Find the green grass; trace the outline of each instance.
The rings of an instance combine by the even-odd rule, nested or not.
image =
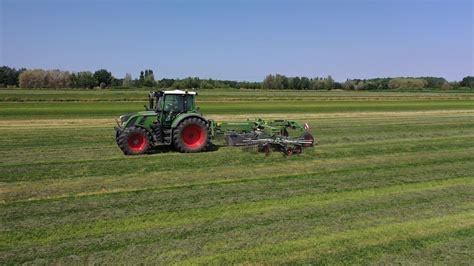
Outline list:
[[[146,91],[76,91],[46,90],[42,91],[4,90],[0,92],[0,185],[0,264],[142,263],[151,264],[177,263],[192,264],[266,263],[361,264],[472,264],[474,257],[474,95],[468,93],[346,92],[239,91],[225,90],[200,92],[200,109],[211,117],[228,120],[259,116],[289,118],[310,123],[319,145],[301,155],[286,158],[275,152],[268,157],[221,145],[217,151],[186,155],[164,149],[142,156],[124,156],[114,143],[113,119],[123,113],[141,109]]]

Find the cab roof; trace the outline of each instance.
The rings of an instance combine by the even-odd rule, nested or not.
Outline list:
[[[188,93],[186,94],[195,95],[198,94],[194,91],[190,91],[176,90],[167,90],[169,91],[164,91],[164,94],[177,94],[182,95]]]

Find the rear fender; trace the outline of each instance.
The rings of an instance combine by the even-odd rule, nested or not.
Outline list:
[[[197,113],[184,113],[186,114],[181,114],[176,117],[173,122],[171,126],[171,128],[175,128],[184,120],[190,118],[197,118],[202,120],[206,122],[207,123],[209,123],[207,119],[204,118],[204,117]]]

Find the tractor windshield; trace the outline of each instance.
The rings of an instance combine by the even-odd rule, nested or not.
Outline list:
[[[178,113],[188,111],[193,109],[194,103],[194,99],[193,95],[185,94],[187,95],[173,94],[168,94],[165,96],[164,103],[164,110],[165,112],[169,112]]]

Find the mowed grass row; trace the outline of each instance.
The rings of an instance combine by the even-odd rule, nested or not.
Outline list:
[[[45,117],[48,123],[35,124],[35,113],[29,119],[38,127],[30,128],[18,121],[0,126],[0,208],[1,212],[0,263],[171,263],[175,262],[190,263],[412,263],[416,262],[469,263],[473,261],[474,229],[474,118],[470,105],[466,108],[433,109],[429,112],[418,112],[401,103],[396,112],[376,111],[360,113],[341,108],[347,115],[318,114],[309,108],[298,115],[316,114],[321,116],[307,120],[320,144],[313,150],[307,150],[303,155],[285,158],[276,152],[268,157],[230,147],[219,146],[217,151],[194,154],[183,154],[161,149],[144,156],[123,156],[114,143],[112,124],[101,118],[91,119],[86,115],[78,116],[70,122],[65,112]],[[232,114],[217,114],[225,120],[232,120]],[[109,103],[91,103],[91,106],[108,106]],[[333,108],[337,109],[343,103],[335,102]],[[233,105],[236,113],[243,110]],[[250,118],[256,116],[246,110]]]

